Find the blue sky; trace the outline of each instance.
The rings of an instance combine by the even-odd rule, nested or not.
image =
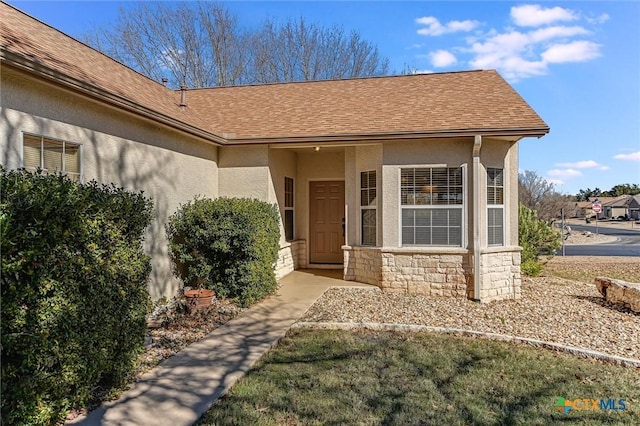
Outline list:
[[[550,134],[540,139],[525,139],[520,144],[520,170],[533,170],[555,184],[562,193],[575,194],[580,189],[597,187],[606,191],[616,184],[631,183],[640,184],[640,1],[620,1],[555,2],[461,1],[293,2],[231,1],[224,3],[238,16],[240,25],[255,26],[267,18],[276,20],[302,16],[308,21],[325,25],[338,24],[349,30],[355,30],[379,48],[381,54],[390,59],[390,70],[399,72],[408,67],[423,72],[441,72],[471,69],[497,69],[552,128]],[[115,21],[120,7],[127,9],[133,2],[61,1],[8,1],[9,3],[76,38],[94,27]]]

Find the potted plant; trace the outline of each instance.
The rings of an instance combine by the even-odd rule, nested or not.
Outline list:
[[[210,306],[215,295],[214,291],[203,287],[205,280],[199,279],[195,288],[185,288],[183,292],[187,305],[188,310],[192,313],[199,311],[206,310]]]

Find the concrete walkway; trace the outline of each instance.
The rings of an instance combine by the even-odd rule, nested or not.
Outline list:
[[[238,379],[244,375],[257,360],[283,337],[288,330],[327,289],[333,286],[372,286],[340,280],[341,271],[306,270],[294,272],[280,281],[281,286],[277,294],[254,306],[200,340],[171,357],[146,374],[116,401],[104,404],[87,416],[76,419],[73,423],[84,425],[138,425],[171,426],[190,425],[200,418],[216,400],[220,398]]]

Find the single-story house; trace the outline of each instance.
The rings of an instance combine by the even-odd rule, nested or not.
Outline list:
[[[132,190],[144,190],[155,202],[155,222],[149,229],[145,249],[152,257],[151,293],[154,298],[173,295],[181,285],[172,274],[163,224],[179,205],[198,195],[208,197],[250,197],[278,204],[282,220],[280,254],[275,270],[280,278],[296,268],[341,268],[345,279],[374,284],[386,290],[418,294],[465,297],[485,301],[519,297],[521,282],[518,237],[518,140],[546,135],[550,128],[496,71],[490,70],[183,90],[173,91],[3,2],[0,6],[1,67],[0,158],[6,168],[40,168],[63,172],[80,181],[112,182]]]
[[[619,217],[630,217],[630,202],[634,199],[629,195],[622,195],[602,204],[602,207],[604,218],[609,219],[615,219]]]
[[[640,219],[640,194],[636,194],[638,195],[635,195],[630,198],[628,206],[629,210],[629,216],[633,219],[637,220]]]

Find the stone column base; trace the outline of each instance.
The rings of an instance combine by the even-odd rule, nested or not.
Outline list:
[[[481,285],[479,298],[472,294],[470,297],[483,302],[508,299],[519,299],[521,296],[521,273],[520,269],[521,257],[521,247],[500,247],[498,248],[490,248],[482,250],[480,260]]]

